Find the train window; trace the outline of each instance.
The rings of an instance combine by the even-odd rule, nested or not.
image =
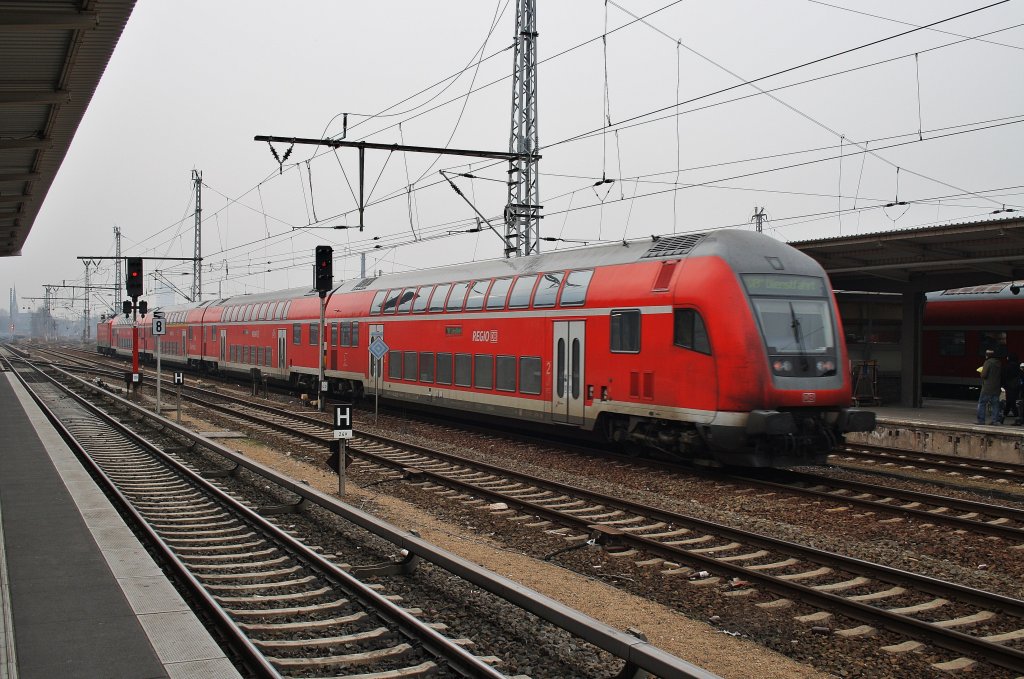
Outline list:
[[[564,288],[561,293],[560,306],[578,306],[584,304],[587,290],[593,274],[593,270],[581,270],[577,271],[571,271],[567,276]]]
[[[462,282],[454,284],[445,307],[445,311],[461,311],[469,287],[469,283]]]
[[[193,327],[195,326],[189,326],[188,329],[188,340],[191,341],[193,340]]]
[[[418,354],[414,351],[404,352],[404,378],[408,380],[415,381],[418,375]]]
[[[563,398],[565,394],[565,361],[566,347],[564,338],[559,338],[557,342],[556,354],[555,358],[556,366],[555,378],[556,392],[558,398]]]
[[[275,312],[275,318],[279,320],[285,319],[287,307],[287,302],[278,302],[276,311]]]
[[[571,388],[572,399],[580,399],[580,382],[581,344],[578,338],[571,339],[571,356],[570,360]]]
[[[314,323],[309,323],[309,345],[313,346],[317,346],[319,342],[320,329],[319,322]]]
[[[215,340],[216,338],[216,326],[210,326],[210,340]]]
[[[612,310],[610,318],[610,351],[620,353],[640,353],[640,331],[641,315],[639,310]]]
[[[490,282],[489,280],[481,280],[473,283],[469,291],[466,302],[466,310],[480,310],[483,308],[484,298]]]
[[[234,322],[236,319],[238,307],[237,306],[233,306],[228,309],[228,322]]]
[[[471,386],[472,358],[471,354],[455,354],[455,361],[454,384],[458,386]]]
[[[534,307],[550,307],[554,306],[559,288],[561,284],[564,274],[563,272],[550,272],[542,275],[534,297]]]
[[[952,331],[948,332],[939,332],[939,356],[962,357],[966,355],[966,333],[963,331]]]
[[[443,310],[445,301],[451,288],[450,284],[436,286],[429,303],[428,312],[439,312]]]
[[[240,320],[244,322],[248,321],[251,313],[251,305],[244,305],[241,309],[241,315]]]
[[[514,392],[516,388],[516,358],[513,356],[496,356],[496,389],[500,391],[505,391]]]
[[[519,389],[520,393],[529,394],[541,394],[541,359],[538,357],[521,357],[519,367]]]
[[[429,300],[431,292],[433,288],[430,286],[424,286],[419,289],[418,294],[415,300],[412,311],[415,312],[422,312],[426,310]]]
[[[283,318],[287,318],[288,314],[290,311],[290,307],[292,303],[293,302],[289,301],[286,304],[284,313],[282,317]]]
[[[512,282],[512,278],[503,278],[495,280],[487,297],[486,306],[487,310],[497,310],[504,309],[509,290]]]
[[[372,302],[370,312],[372,315],[381,314],[381,307],[387,294],[387,290],[380,290],[375,295]]]
[[[475,355],[474,360],[474,387],[481,389],[493,389],[493,369],[494,357],[491,355]]]
[[[330,346],[337,346],[338,344],[339,333],[338,322],[333,322],[330,327],[331,327],[330,335],[331,333],[330,342]]]
[[[394,313],[395,310],[398,304],[402,289],[393,289],[388,294],[381,308],[381,313]]]
[[[529,307],[531,296],[538,276],[532,275],[530,276],[522,276],[516,279],[515,284],[513,285],[508,304],[509,308],[524,308]]]
[[[250,363],[250,347],[247,345],[242,348],[242,362],[246,364]]]
[[[297,345],[301,344],[301,333],[302,325],[298,323],[292,324],[292,338],[293,344]]]
[[[264,303],[261,308],[260,313],[260,320],[267,320],[270,316],[271,307],[271,303]]]
[[[438,353],[436,359],[436,382],[439,384],[452,384],[452,354],[448,353]]]
[[[257,350],[257,356],[256,365],[262,365],[264,361],[265,356],[264,355],[264,347],[260,346],[262,347],[257,347],[256,352]]]
[[[420,353],[419,362],[419,382],[432,383],[434,380],[434,353],[424,352]]]
[[[389,351],[388,356],[389,363],[388,370],[388,377],[394,379],[402,379],[403,359],[403,352],[397,351]]]
[[[359,324],[356,320],[352,324],[351,347],[359,347]]]
[[[347,322],[342,322],[341,327],[340,346],[345,347],[351,346],[351,323]]]
[[[264,366],[269,368],[272,364],[272,351],[273,351],[271,346],[267,346],[265,349],[265,357]]]
[[[413,303],[417,298],[417,288],[407,288],[402,295],[398,305],[398,312],[403,313],[411,312]]]
[[[674,345],[711,355],[711,348],[704,321],[699,313],[694,309],[675,309],[673,323],[674,331]]]

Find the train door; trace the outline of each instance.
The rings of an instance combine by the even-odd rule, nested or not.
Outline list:
[[[366,375],[368,379],[367,383],[368,385],[367,391],[376,392],[380,383],[383,379],[383,356],[379,359],[375,358],[370,349],[373,345],[375,340],[379,338],[383,341],[384,335],[384,324],[371,324],[368,326],[367,353],[368,366]]]
[[[188,361],[188,352],[187,335],[187,331],[184,327],[181,331],[181,355],[185,363],[189,362]]]
[[[222,364],[226,362],[226,349],[227,343],[226,336],[227,332],[226,329],[221,329],[219,337],[219,362]]]
[[[283,371],[287,368],[286,356],[287,340],[287,329],[278,329],[277,333],[278,353],[278,362],[277,367]]]
[[[582,424],[584,420],[584,397],[585,321],[557,321],[553,322],[552,401],[552,418],[554,422],[573,424]]]

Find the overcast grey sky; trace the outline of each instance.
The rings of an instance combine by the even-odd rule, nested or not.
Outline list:
[[[834,4],[807,0],[582,0],[538,2],[540,185],[544,214],[540,235],[592,243],[748,224],[755,207],[766,207],[769,232],[785,241],[907,228],[985,217],[1003,205],[1024,209],[1024,87],[1024,2],[1015,0],[864,48],[852,49],[990,4],[963,0],[835,0]],[[353,149],[331,152],[296,146],[280,174],[267,144],[252,141],[255,134],[313,137],[341,134],[341,112],[349,112],[349,140],[508,151],[515,2],[508,0],[317,2],[139,0],[20,257],[0,260],[0,283],[24,296],[42,296],[42,284],[83,279],[82,255],[113,255],[113,226],[123,231],[122,255],[190,257],[193,243],[193,168],[203,171],[204,298],[306,285],[315,245],[334,245],[336,279],[359,275],[359,253],[368,252],[368,270],[389,272],[501,256],[502,244],[492,232],[459,233],[474,226],[472,210],[439,178],[438,169],[470,170],[478,179],[457,179],[462,191],[501,229],[506,164],[460,158],[367,152],[367,182],[373,187],[364,232],[315,228],[354,223],[357,156]],[[147,264],[147,273],[159,267],[184,290],[190,287],[191,263]],[[852,52],[739,87],[735,86],[844,51]],[[108,261],[93,282],[113,282],[113,267]],[[884,208],[898,196],[907,207]],[[568,245],[543,242],[543,251]]]

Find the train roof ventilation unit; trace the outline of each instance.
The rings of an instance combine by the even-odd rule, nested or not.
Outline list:
[[[363,279],[352,288],[352,290],[360,290],[364,289],[369,286],[372,282],[376,280],[376,276]]]
[[[674,256],[679,256],[688,254],[693,248],[707,234],[700,233],[696,234],[692,234],[673,236],[661,237],[643,254],[641,258],[656,258]]]

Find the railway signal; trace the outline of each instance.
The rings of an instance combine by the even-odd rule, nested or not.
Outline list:
[[[139,257],[128,257],[127,262],[126,290],[129,297],[136,298],[143,294],[143,260]]]
[[[333,287],[333,249],[329,246],[317,246],[315,249],[315,264],[314,287],[320,293],[320,297],[324,297]]]

